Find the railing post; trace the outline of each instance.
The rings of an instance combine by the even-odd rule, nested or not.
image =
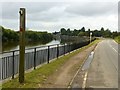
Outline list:
[[[48,62],[46,63],[49,63],[49,47],[51,46],[48,46]]]
[[[7,78],[7,58],[5,61],[5,66],[6,66],[5,70],[6,74],[5,72],[5,78]]]
[[[70,46],[70,43],[68,44],[69,46],[69,54],[71,50]]]
[[[64,45],[64,56],[65,54],[65,43]]]
[[[1,61],[2,63],[1,62],[2,66],[1,64],[2,69],[2,73],[1,71],[2,75],[2,80],[4,78],[3,74],[4,76],[3,72],[4,74],[3,66],[4,68],[3,64],[4,66],[3,61],[4,60],[3,57]]]
[[[57,46],[57,59],[59,56],[59,43]]]
[[[13,60],[12,64],[13,62],[12,73],[12,79],[14,79],[14,52],[16,51],[13,51]]]
[[[73,51],[74,50],[73,43],[70,45],[72,46],[72,50],[70,51]]]
[[[34,69],[36,69],[36,48],[34,48]]]

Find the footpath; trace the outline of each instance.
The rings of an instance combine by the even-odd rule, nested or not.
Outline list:
[[[69,85],[74,76],[78,70],[84,63],[91,51],[94,50],[94,49],[96,45],[95,43],[94,45],[93,45],[90,47],[81,52],[76,55],[72,57],[58,69],[44,81],[40,86],[40,88],[67,88]]]

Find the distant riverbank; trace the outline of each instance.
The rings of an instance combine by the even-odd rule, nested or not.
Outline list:
[[[53,39],[53,34],[47,32],[35,31],[30,30],[26,30],[25,33],[25,39],[26,47],[30,47],[40,45],[44,45],[52,41]],[[0,26],[0,30],[2,30],[2,51],[7,51],[11,50],[18,49],[19,41],[19,37],[20,39],[19,35],[19,31],[16,31],[2,27],[3,26]]]

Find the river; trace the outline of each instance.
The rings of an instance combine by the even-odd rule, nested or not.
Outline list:
[[[19,48],[19,44],[15,42],[16,43],[9,43],[3,44],[2,48],[4,52],[5,51],[18,50]],[[45,44],[37,42],[38,43],[31,43],[27,44],[25,48],[35,47],[38,46],[38,47],[43,45],[47,45],[60,44],[60,41],[58,40],[53,40]]]

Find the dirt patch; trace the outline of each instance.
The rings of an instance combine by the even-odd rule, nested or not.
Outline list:
[[[72,57],[65,63],[57,70],[50,76],[48,77],[42,85],[40,85],[40,88],[66,88],[69,84],[74,75],[77,71],[80,66],[84,61],[85,59],[94,48],[96,45],[94,45],[90,47],[83,51]]]

